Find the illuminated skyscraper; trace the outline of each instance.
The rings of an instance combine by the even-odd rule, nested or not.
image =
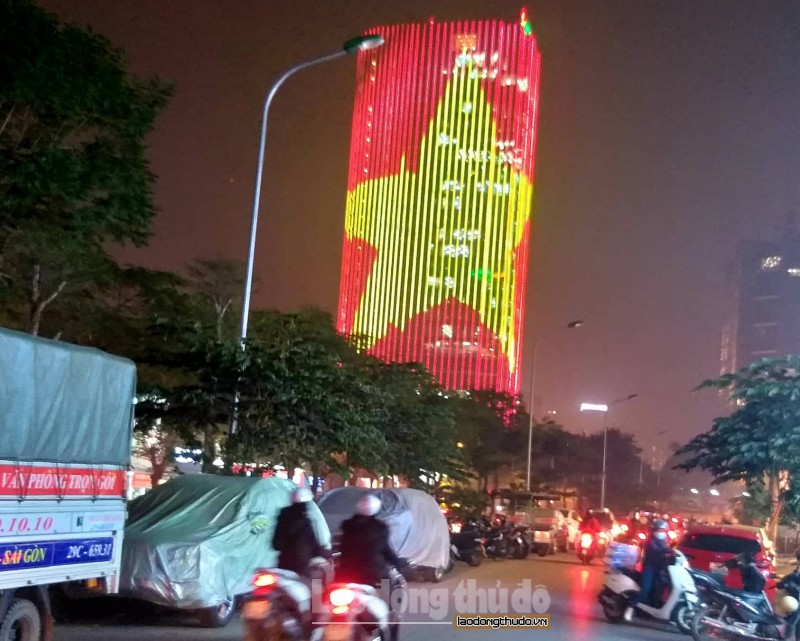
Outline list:
[[[369,30],[385,36],[386,46],[359,54],[346,209],[342,272],[337,324],[339,331],[356,336],[369,352],[385,360],[423,362],[447,389],[493,389],[518,393],[531,212],[540,56],[524,10],[518,23],[494,21],[399,25]]]

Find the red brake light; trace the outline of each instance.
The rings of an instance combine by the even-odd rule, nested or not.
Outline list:
[[[276,577],[272,573],[266,572],[257,572],[253,578],[252,582],[255,588],[262,588],[271,586],[276,583]]]
[[[355,599],[355,592],[348,588],[338,588],[331,591],[329,595],[329,602],[336,608],[344,608],[345,610],[352,604]]]

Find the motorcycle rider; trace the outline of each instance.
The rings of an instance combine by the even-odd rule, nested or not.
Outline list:
[[[599,521],[596,517],[591,509],[588,509],[580,525],[580,532],[585,533],[599,534],[602,528]]]
[[[633,614],[637,605],[647,602],[656,587],[660,582],[659,576],[667,568],[672,557],[672,551],[668,541],[667,531],[668,525],[665,521],[659,519],[653,522],[653,529],[645,546],[642,567],[641,589],[629,604],[624,614],[624,619],[629,622],[632,620]]]
[[[369,492],[359,499],[356,509],[356,514],[342,524],[340,565],[336,572],[337,581],[353,582],[378,587],[383,580],[389,581],[390,592],[388,602],[391,610],[392,602],[391,592],[402,587],[403,579],[396,570],[406,565],[393,550],[390,542],[388,526],[376,517],[381,508],[382,503],[379,497]],[[399,613],[391,611],[390,641],[397,641],[399,634]]]
[[[332,557],[331,550],[322,546],[319,542],[307,510],[308,503],[313,500],[313,494],[309,488],[300,487],[293,492],[291,505],[281,510],[278,517],[272,545],[279,553],[278,568],[291,571],[303,576],[307,576],[311,559],[315,557],[322,557],[329,561]]]

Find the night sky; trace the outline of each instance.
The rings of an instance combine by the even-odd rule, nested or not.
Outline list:
[[[790,210],[800,210],[799,164],[800,156],[800,2],[578,0],[570,2],[532,2],[527,6],[542,53],[541,105],[535,183],[537,189],[526,332],[528,355],[535,336],[579,318],[587,321],[583,328],[548,335],[539,348],[536,395],[570,430],[599,430],[603,417],[578,413],[580,401],[603,402],[637,392],[641,397],[616,408],[608,421],[636,434],[643,446],[663,448],[709,427],[711,418],[723,409],[714,392],[691,393],[699,382],[718,373],[726,271],[737,240],[767,237]],[[121,252],[122,260],[176,270],[197,256],[246,256],[260,108],[270,81],[292,64],[339,47],[342,41],[373,25],[411,21],[498,18],[517,20],[520,5],[511,2],[403,0],[268,1],[166,0],[44,0],[43,5],[67,21],[86,23],[127,52],[133,71],[175,82],[177,94],[150,139],[152,168],[159,177],[156,195],[160,212],[149,249]],[[345,59],[303,72],[282,88],[271,114],[256,271],[259,281],[254,304],[287,311],[311,304],[333,312],[337,304],[355,62]]]

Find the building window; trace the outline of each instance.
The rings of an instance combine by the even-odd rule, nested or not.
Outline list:
[[[762,258],[761,263],[761,269],[766,271],[769,270],[773,270],[779,267],[781,263],[782,259],[780,256],[771,256]]]

